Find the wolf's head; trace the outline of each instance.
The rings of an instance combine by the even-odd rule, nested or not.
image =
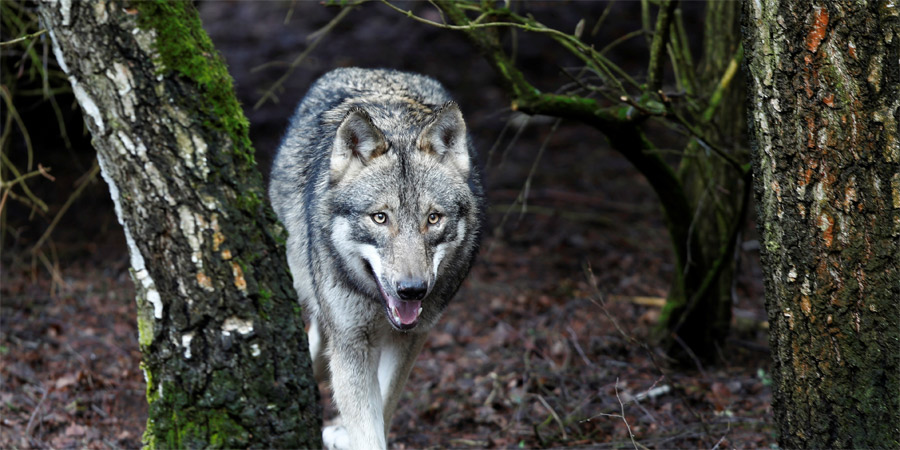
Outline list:
[[[466,129],[461,112],[455,103],[450,102],[413,120],[393,112],[352,107],[338,126],[331,153],[329,180],[333,209],[330,213],[334,219],[330,235],[331,243],[349,281],[361,291],[380,302],[391,325],[396,329],[407,330],[414,328],[423,317],[433,323],[464,277],[477,244],[479,199],[480,192],[473,192],[472,166]]]

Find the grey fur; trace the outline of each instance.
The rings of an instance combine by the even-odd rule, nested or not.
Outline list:
[[[328,72],[313,85],[297,109],[273,164],[270,189],[271,204],[288,231],[287,254],[296,290],[310,318],[310,347],[317,379],[329,377],[344,426],[327,429],[323,434],[328,448],[385,448],[387,431],[402,387],[427,335],[466,276],[477,251],[483,212],[483,195],[479,173],[474,166],[474,152],[458,107],[438,82],[422,75],[394,71],[348,68]]]

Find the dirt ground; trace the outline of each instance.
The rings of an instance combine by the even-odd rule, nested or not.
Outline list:
[[[285,64],[255,68],[274,61],[290,61],[309,45],[308,35],[326,24],[337,12],[313,2],[209,2],[200,2],[204,24],[227,61],[251,123],[251,135],[265,172],[292,110],[315,77],[337,66],[389,67],[426,73],[440,79],[458,100],[481,151],[490,205],[486,235],[476,266],[427,343],[411,375],[390,433],[391,448],[544,448],[549,447],[632,448],[689,448],[766,447],[774,445],[762,289],[752,226],[748,223],[736,292],[734,329],[715,366],[674,369],[652,344],[651,333],[672,276],[672,256],[656,198],[646,182],[620,155],[608,149],[603,135],[576,124],[564,123],[553,133],[550,120],[535,117],[517,139],[502,130],[511,113],[491,71],[460,35],[414,23],[380,5],[365,5],[332,30],[278,92],[278,102],[252,109],[259,97],[285,70]],[[11,210],[8,217],[16,233],[3,246],[0,297],[0,448],[138,448],[146,419],[145,386],[140,366],[133,294],[126,248],[104,185],[98,182],[85,191],[52,235],[51,269],[24,252],[46,226],[47,217],[27,218],[26,212]],[[544,41],[523,38],[518,55],[530,77],[551,87],[565,64]],[[575,1],[567,8],[535,3],[535,15],[564,28],[578,21],[579,14],[597,18],[602,7]],[[76,150],[70,174],[39,191],[58,209],[83,165],[91,161],[90,150]],[[621,16],[602,31],[612,38],[627,33],[635,23],[636,5],[626,2],[613,11]],[[531,183],[527,210],[511,206],[519,195],[533,164],[537,169]],[[611,56],[630,69],[632,47]],[[55,143],[37,138],[51,160]],[[334,414],[325,388],[325,419]],[[540,147],[546,143],[543,157],[535,163]],[[424,3],[416,11],[433,15]]]

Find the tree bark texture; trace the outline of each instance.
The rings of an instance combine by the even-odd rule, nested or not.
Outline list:
[[[744,2],[744,37],[750,86],[749,111],[754,147],[755,189],[773,357],[774,407],[782,448],[896,448],[900,443],[900,178],[900,4],[890,1],[857,1],[757,0]]]
[[[132,273],[137,293],[139,335],[150,411],[143,443],[148,447],[232,447],[316,448],[321,447],[317,389],[312,374],[301,314],[285,263],[282,232],[267,203],[248,137],[248,125],[234,95],[231,80],[190,2],[62,1],[42,4],[40,13],[52,39],[54,55],[69,78],[84,115],[130,249]]]
[[[661,322],[671,336],[663,341],[669,355],[684,363],[694,364],[682,346],[687,347],[702,360],[710,361],[721,354],[720,350],[730,329],[734,276],[737,265],[735,257],[736,246],[743,223],[748,191],[747,182],[739,169],[709,150],[708,145],[715,145],[742,161],[747,159],[741,147],[744,140],[744,85],[739,73],[735,73],[740,44],[740,2],[708,1],[703,36],[703,59],[693,76],[695,83],[685,82],[685,89],[694,95],[708,99],[723,85],[719,102],[709,119],[696,117],[696,126],[710,142],[702,142],[697,138],[691,139],[686,146],[677,172],[691,207],[691,216],[686,218],[690,229],[689,239],[697,239],[696,245],[685,245],[689,250],[680,276],[675,277]],[[672,336],[677,336],[681,342],[673,341]]]

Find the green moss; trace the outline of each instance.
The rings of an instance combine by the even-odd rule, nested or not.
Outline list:
[[[272,296],[271,292],[264,288],[259,289],[259,299],[260,313],[263,318],[268,321],[270,318],[269,311],[271,311],[273,305],[271,300]]]
[[[155,387],[154,379],[153,374],[147,367],[145,363],[141,360],[140,367],[143,372],[144,372],[146,380],[146,396],[148,403],[152,403],[154,401],[158,398],[158,394]]]
[[[211,447],[222,448],[229,448],[241,443],[246,444],[249,438],[249,434],[245,428],[235,421],[230,418],[224,411],[219,411],[218,414],[212,414],[208,416],[208,421],[210,441],[209,443]]]
[[[225,410],[205,410],[193,417],[180,417],[177,411],[171,415],[171,426],[166,432],[166,446],[172,448],[198,447],[209,448],[231,448],[247,446],[250,435],[246,429],[230,417]]]
[[[201,103],[196,110],[207,112],[201,124],[208,129],[226,134],[232,142],[235,156],[251,168],[256,166],[252,146],[249,139],[249,124],[234,94],[232,80],[221,57],[215,49],[211,40],[203,30],[199,16],[191,2],[171,2],[156,0],[135,3],[139,10],[138,24],[141,29],[155,30],[157,58],[163,75],[174,73],[192,80],[197,84],[203,94],[194,99]]]
[[[238,208],[253,215],[257,215],[263,204],[260,194],[255,190],[251,189],[240,195],[236,200]]]
[[[148,388],[148,398],[152,398],[150,416],[156,420],[149,420],[143,438],[143,445],[147,448],[163,447],[168,448],[227,448],[246,447],[250,440],[250,434],[225,407],[212,408],[191,404],[187,394],[181,390],[177,384],[170,382],[163,382],[163,393],[161,397],[156,389]],[[213,400],[226,406],[238,404],[235,391],[229,387],[235,384],[234,380],[223,380],[224,375],[218,376],[214,375],[212,382],[218,386],[229,385],[222,391],[228,391],[224,396]],[[158,408],[165,408],[168,412],[164,414],[153,414]],[[161,406],[162,402],[169,406]],[[157,441],[163,440],[164,444]]]
[[[154,327],[153,318],[143,313],[138,313],[137,318],[139,337],[139,343],[141,347],[147,347],[152,344],[154,336]]]

